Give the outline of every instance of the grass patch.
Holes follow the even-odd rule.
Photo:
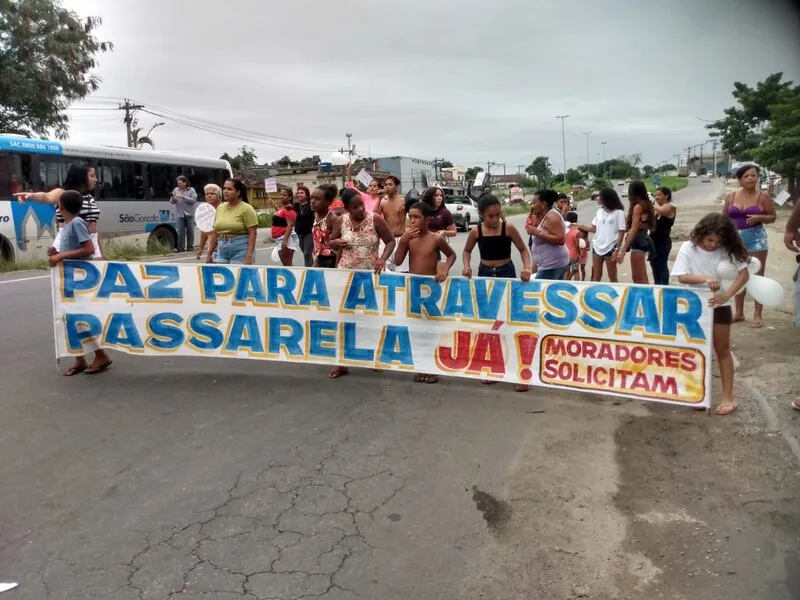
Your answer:
[[[268,213],[259,213],[258,216],[258,228],[264,228],[271,227],[272,223],[272,214]]]
[[[688,179],[683,177],[671,176],[661,177],[661,181],[659,186],[654,185],[652,178],[645,179],[643,180],[648,190],[653,194],[658,187],[668,187],[673,193],[688,186]]]
[[[49,268],[49,262],[44,259],[30,259],[32,260],[27,260],[12,262],[0,260],[0,274],[18,271],[45,269]]]
[[[105,247],[105,251],[106,257],[110,260],[126,260],[130,261],[149,256],[171,254],[173,250],[168,246],[157,241],[153,241],[145,246],[134,243],[112,243]]]

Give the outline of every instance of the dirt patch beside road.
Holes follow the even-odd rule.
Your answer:
[[[757,331],[744,324],[735,326],[732,338],[740,365],[735,386],[740,409],[730,417],[717,417],[686,409],[582,394],[535,390],[545,412],[531,417],[530,433],[505,479],[502,495],[512,509],[502,537],[488,530],[482,552],[469,564],[462,598],[504,600],[554,599],[637,600],[643,598],[681,600],[800,600],[800,464],[786,443],[800,419],[787,407],[791,397],[800,392],[800,332],[791,325],[789,295],[783,307],[765,312],[766,328]],[[780,280],[788,293],[794,258],[780,249],[785,213],[777,223],[769,227],[771,252],[766,275]],[[720,209],[712,193],[706,202],[678,203],[673,257],[695,223],[706,213]],[[622,281],[629,280],[629,264],[620,269]],[[719,381],[715,366],[713,392],[719,395]],[[775,417],[765,416],[764,402]]]
[[[649,417],[628,419],[619,429],[616,436],[621,484],[615,499],[616,506],[632,520],[625,548],[645,554],[663,574],[647,589],[650,598],[750,600],[756,598],[781,600],[800,599],[800,464],[784,438],[798,435],[798,414],[792,414],[788,401],[800,392],[800,331],[792,325],[791,305],[792,275],[796,266],[793,255],[784,249],[781,239],[787,214],[782,211],[776,224],[768,226],[770,251],[766,275],[780,281],[787,293],[782,307],[765,311],[766,328],[755,330],[746,323],[734,326],[732,340],[738,365],[735,390],[741,409],[731,417],[718,417],[654,406]],[[707,212],[720,210],[720,203],[680,207],[672,237],[685,241],[694,224]],[[752,318],[753,302],[748,298],[745,312]],[[719,395],[719,379],[714,372],[714,394]],[[620,577],[620,590],[630,589]],[[673,257],[681,243],[674,240]],[[774,419],[765,415],[764,409],[773,413]]]

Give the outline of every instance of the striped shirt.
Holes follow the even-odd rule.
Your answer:
[[[100,213],[99,209],[93,196],[89,194],[83,196],[83,202],[78,216],[82,218],[87,223],[97,223],[99,219]],[[59,205],[56,209],[55,217],[57,223],[60,227],[65,223]]]

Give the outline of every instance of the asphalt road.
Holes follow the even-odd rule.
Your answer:
[[[356,370],[348,377],[330,381],[324,367],[248,361],[114,356],[114,367],[100,376],[61,377],[54,358],[49,280],[39,272],[0,278],[0,382],[0,580],[20,583],[8,599],[214,600],[324,598],[328,600],[482,598],[513,599],[638,597],[661,573],[658,556],[636,547],[635,538],[658,535],[630,529],[639,506],[622,506],[618,499],[633,490],[666,511],[666,499],[648,491],[625,461],[625,448],[644,448],[656,434],[644,427],[641,441],[633,434],[650,422],[660,432],[676,410],[591,396],[536,390],[520,395],[507,385],[483,386],[467,380],[445,379],[432,387],[413,383],[408,375]],[[789,598],[789,564],[755,572],[742,597],[712,580],[694,589],[704,598]],[[688,202],[710,191],[694,184],[676,200]],[[778,534],[767,526],[747,541],[764,544]],[[594,211],[589,201],[578,209],[584,223]],[[459,254],[466,234],[459,234],[454,243]],[[267,262],[268,251],[259,251],[259,264]]]

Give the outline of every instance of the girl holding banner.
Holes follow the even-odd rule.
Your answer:
[[[519,278],[526,283],[531,277],[531,256],[519,232],[515,226],[504,219],[500,201],[492,194],[485,194],[480,199],[478,207],[482,222],[471,230],[466,241],[462,256],[463,264],[462,274],[468,278],[472,277],[471,259],[473,250],[477,243],[480,256],[478,277],[516,278],[516,271],[511,256],[512,243],[517,249],[522,259],[522,270]],[[529,390],[529,385],[519,384],[514,387],[519,393]],[[482,383],[489,385],[497,382],[484,379]]]
[[[341,194],[345,212],[336,222],[330,238],[330,247],[340,253],[338,269],[368,270],[381,273],[395,249],[395,237],[385,220],[378,214],[367,212],[358,190],[346,189]],[[331,370],[329,377],[333,379],[347,375],[349,371],[348,367],[337,366]],[[379,247],[381,241],[385,244],[381,255],[379,257]]]

